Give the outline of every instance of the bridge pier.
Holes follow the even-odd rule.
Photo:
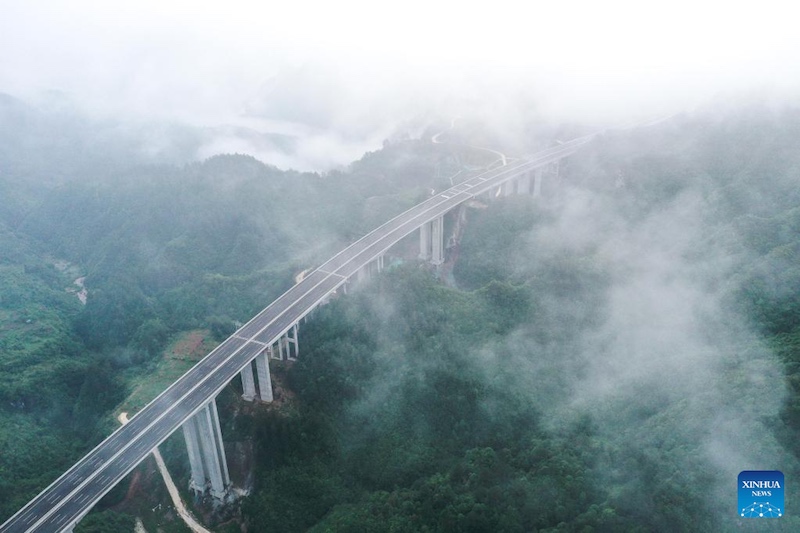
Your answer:
[[[521,195],[525,195],[530,194],[530,187],[531,177],[529,172],[524,174],[518,179],[517,184],[517,193]]]
[[[431,247],[431,227],[430,223],[424,223],[420,228],[420,250],[419,259],[426,261],[430,259]]]
[[[380,255],[370,262],[365,264],[355,272],[355,281],[359,284],[370,279],[374,273],[381,273],[384,267],[384,256]]]
[[[537,168],[534,172],[534,178],[533,197],[541,197],[541,186],[544,168]]]
[[[298,327],[297,323],[293,325],[291,330],[287,331],[286,335],[287,349],[287,360],[296,360],[299,354],[299,346]],[[292,350],[290,348],[293,344],[294,349]],[[290,337],[290,331],[292,334]]]
[[[258,383],[258,394],[256,394],[255,382],[253,374],[252,362],[248,363],[240,372],[243,385],[243,399],[247,401],[253,401],[257,395],[260,401],[267,402],[273,402],[273,392],[271,382],[271,378],[268,361],[272,353],[271,347],[268,347],[255,358],[256,368],[256,376]]]
[[[441,265],[444,261],[444,236],[443,215],[432,221],[424,224],[420,228],[420,254],[419,258],[423,260],[428,260],[435,265]]]
[[[191,417],[185,421],[182,427],[186,444],[187,451],[189,456],[191,472],[190,489],[201,494],[205,492],[206,479],[202,455],[200,448],[197,426],[195,418]]]
[[[363,266],[357,271],[356,276],[356,282],[360,283],[370,278],[370,273],[369,264]]]
[[[252,368],[252,364],[248,363],[240,372],[242,381],[243,391],[242,398],[247,401],[251,401],[256,397]]]
[[[230,482],[229,474],[223,444],[215,400],[211,400],[207,406],[196,415],[201,444],[207,476],[211,486],[210,493],[215,499],[223,500]]]
[[[439,217],[431,222],[432,232],[432,248],[431,263],[435,265],[441,265],[444,261],[444,234],[443,217]]]
[[[514,179],[504,182],[501,186],[501,196],[507,197],[514,194]]]
[[[262,402],[273,402],[273,391],[271,383],[271,378],[269,366],[269,361],[267,355],[267,351],[265,350],[256,357],[256,371],[258,382],[259,397]]]
[[[384,268],[384,256],[382,255],[376,258],[367,265],[368,270],[371,276],[373,272],[374,273],[381,273]]]
[[[203,494],[209,485],[211,496],[219,500],[224,500],[230,485],[230,480],[215,400],[212,399],[208,404],[192,417],[186,420],[182,426],[189,456],[191,471],[190,489]]]
[[[299,354],[299,347],[298,324],[296,323],[280,337],[277,342],[278,350],[278,354],[276,358],[275,351],[273,347],[268,348],[271,358],[281,360],[296,360]],[[292,351],[292,345],[294,348]]]
[[[551,164],[551,172],[554,176],[556,179],[560,178],[560,169],[561,159],[558,159]]]

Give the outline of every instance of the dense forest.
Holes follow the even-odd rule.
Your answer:
[[[690,531],[760,529],[766,526],[737,518],[735,494],[737,472],[746,469],[782,469],[790,480],[798,475],[797,371],[800,291],[797,170],[800,154],[793,146],[800,115],[757,108],[722,119],[716,116],[679,117],[647,132],[609,132],[564,167],[562,187],[540,203],[528,198],[504,198],[472,210],[454,271],[455,287],[444,286],[429,269],[411,263],[395,269],[358,293],[322,309],[306,330],[307,351],[290,372],[291,383],[302,404],[293,416],[264,412],[253,421],[260,454],[256,493],[242,504],[246,523],[256,531]],[[769,527],[784,531],[797,530],[798,520],[791,511]],[[788,484],[787,503],[797,498],[796,487]]]
[[[153,155],[141,147],[153,133],[152,125],[134,127],[93,121],[68,110],[39,109],[7,96],[0,98],[0,292],[0,404],[0,519],[4,520],[113,429],[116,423],[107,413],[126,396],[129,379],[152,372],[163,348],[176,333],[195,328],[208,328],[221,339],[291,285],[293,274],[318,262],[394,213],[414,204],[470,154],[445,153],[430,144],[417,141],[391,144],[344,169],[323,174],[282,171],[244,155],[217,156],[202,162],[190,162],[197,131],[169,130],[170,143]],[[79,278],[90,294],[84,306],[77,297]]]
[[[230,400],[220,404],[225,425],[255,445],[253,493],[239,501],[238,521],[250,531],[676,531],[749,530],[760,525],[736,518],[736,473],[748,469],[780,469],[790,481],[800,475],[800,266],[799,111],[760,107],[699,112],[636,131],[608,131],[563,164],[558,178],[551,175],[543,198],[501,197],[472,205],[460,244],[448,252],[452,277],[411,259],[393,261],[387,272],[316,311],[302,329],[303,354],[284,376],[294,400],[281,408],[259,408],[233,421]],[[166,343],[180,332],[204,326],[222,338],[290,285],[293,273],[314,265],[392,215],[448,185],[446,177],[481,160],[459,149],[417,141],[390,144],[346,168],[324,174],[282,171],[237,154],[191,163],[182,151],[193,142],[191,131],[158,158],[131,152],[137,134],[33,109],[13,99],[2,99],[0,118],[15,125],[14,135],[4,130],[0,155],[0,445],[0,520],[5,519],[114,427],[108,413],[126,396],[129,378],[151,372]],[[130,531],[131,517],[107,512],[84,520],[83,531]],[[796,531],[800,523],[790,508],[786,516],[769,524],[775,530]],[[85,306],[68,290],[82,276],[90,292]],[[797,500],[797,488],[787,484],[787,504]]]

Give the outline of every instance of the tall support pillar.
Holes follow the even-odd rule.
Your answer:
[[[290,336],[288,331],[286,335],[287,343],[287,360],[296,360],[299,354],[299,344],[298,329],[298,325],[299,324],[295,323],[291,330],[292,335]],[[290,348],[293,344],[293,350]]]
[[[431,223],[424,223],[420,228],[420,250],[419,259],[425,260],[429,260],[431,256]]]
[[[282,335],[283,336],[279,337],[277,345],[278,345],[278,359],[280,360],[284,360],[284,353],[283,349],[284,343],[284,336]]]
[[[296,360],[299,353],[299,326],[296,322],[291,328],[278,339],[277,344],[277,357],[274,347],[267,348],[271,358],[281,360]]]
[[[211,496],[221,500],[225,498],[226,486],[229,482],[227,468],[224,451],[221,447],[221,437],[216,411],[216,405],[214,399],[195,415],[200,438],[204,467],[211,486]]]
[[[360,283],[370,278],[370,265],[368,264],[359,269],[356,274],[356,279],[358,283]]]
[[[255,397],[255,390],[254,381],[251,363],[248,363],[240,372],[242,381],[243,389],[243,399],[247,401],[252,401]]]
[[[182,426],[190,462],[191,472],[190,489],[201,494],[205,491],[206,479],[205,471],[203,465],[203,459],[200,447],[196,416],[193,416],[184,422]]]
[[[522,195],[526,195],[530,193],[530,185],[531,177],[529,171],[521,176],[518,180],[517,185],[517,190],[518,194]]]
[[[508,180],[501,185],[501,189],[502,191],[501,195],[506,197],[512,195],[514,191],[514,180]]]
[[[443,217],[439,217],[432,222],[432,251],[431,262],[435,265],[441,265],[444,261],[444,238]]]
[[[543,169],[538,167],[535,171],[534,178],[533,197],[541,197],[541,186],[543,174]]]
[[[384,256],[382,255],[377,258],[376,264],[377,262],[377,270],[379,273],[383,271],[384,267]]]
[[[271,382],[271,378],[269,366],[269,361],[266,350],[256,357],[256,372],[258,380],[259,397],[261,401],[268,402],[273,402],[273,391]]]
[[[222,474],[224,485],[227,488],[231,483],[224,446],[216,403],[215,399],[208,404],[207,408],[211,416],[211,419],[213,423],[214,435],[216,439],[217,449],[221,466]]]

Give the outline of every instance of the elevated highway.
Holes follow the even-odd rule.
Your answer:
[[[210,484],[212,496],[224,499],[229,482],[214,398],[229,382],[241,373],[246,395],[254,393],[252,362],[256,362],[261,399],[272,400],[267,356],[274,356],[276,343],[281,354],[293,342],[297,354],[297,323],[351,278],[376,261],[382,266],[382,255],[396,243],[419,228],[421,237],[421,257],[435,263],[442,261],[442,242],[441,219],[448,211],[482,194],[517,183],[520,192],[529,192],[531,178],[535,178],[533,194],[537,193],[542,169],[573,153],[592,139],[594,134],[575,139],[499,168],[483,172],[428,199],[392,219],[341,251],[305,277],[240,328],[138,413],[125,425],[118,429],[26,505],[0,526],[0,533],[38,533],[68,531],[110,490],[176,430],[183,427],[192,468],[193,488],[203,491]]]

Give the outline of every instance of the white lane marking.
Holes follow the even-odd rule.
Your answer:
[[[337,273],[329,272],[324,270],[318,269],[318,271],[330,276],[336,276],[340,277],[344,279],[347,279],[347,277]]]
[[[242,337],[238,337],[237,335],[237,339],[238,338],[245,341],[250,342],[261,345],[261,346],[268,347],[269,345],[263,342],[255,340],[256,339],[246,339]]]

